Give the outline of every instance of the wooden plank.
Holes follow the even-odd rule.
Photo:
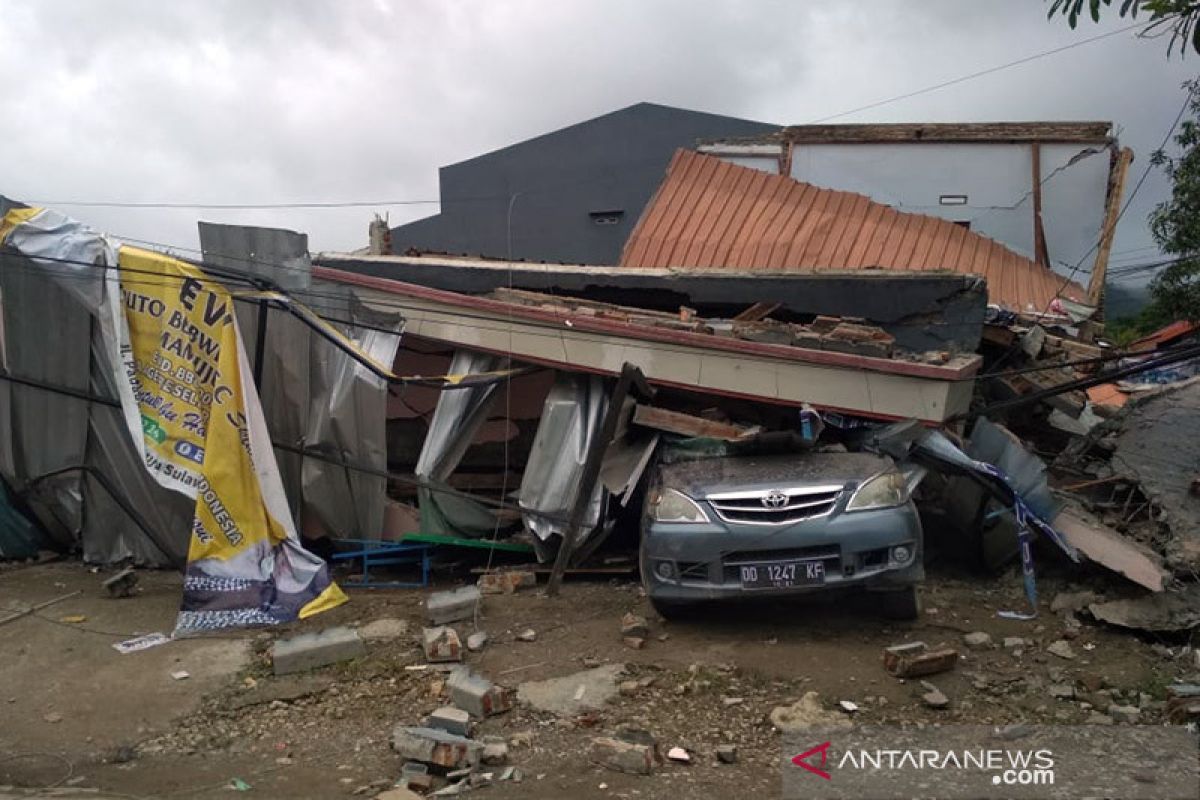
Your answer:
[[[773,303],[761,302],[757,302],[741,312],[732,318],[734,322],[755,322],[764,319],[772,313],[780,308],[782,304],[777,302]]]
[[[698,417],[683,413],[646,405],[639,404],[635,407],[633,419],[634,424],[684,436],[713,438],[728,441],[740,441],[758,433],[759,428],[748,428]]]
[[[789,126],[776,136],[792,143],[810,143],[961,142],[1012,143],[1020,142],[1099,143],[1107,140],[1112,123],[1099,121],[1069,122],[918,123],[826,124]]]
[[[1099,306],[1103,295],[1108,263],[1115,234],[1116,224],[1119,218],[1122,197],[1129,166],[1133,159],[1133,151],[1128,148],[1123,148],[1118,155],[1113,171],[1101,239],[1088,287],[1088,300],[1091,305]]]
[[[1032,177],[1032,192],[1034,227],[1034,240],[1035,258],[1038,264],[1049,267],[1050,263],[1042,216],[1042,186],[1041,165],[1041,144],[1035,141],[1031,145]]]

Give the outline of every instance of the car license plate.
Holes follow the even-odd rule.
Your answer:
[[[809,560],[738,565],[743,589],[780,588],[825,583],[825,565],[823,561]]]

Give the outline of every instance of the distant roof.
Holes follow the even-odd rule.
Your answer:
[[[1113,123],[1101,121],[1065,121],[1057,122],[918,123],[856,124],[829,124],[788,126],[764,137],[715,140],[729,143],[773,140],[804,144],[828,143],[959,142],[992,143],[1086,143],[1107,142]]]
[[[823,188],[685,150],[677,150],[661,185],[626,243],[619,265],[630,268],[670,267],[775,272],[861,269],[942,270],[982,276],[987,280],[990,301],[1018,311],[1043,310],[1058,294],[1079,300],[1087,296],[1082,287],[996,242],[953,222],[926,215],[898,211],[862,195]]]
[[[1131,343],[1127,348],[1136,351],[1152,350],[1158,347],[1166,346],[1177,340],[1200,330],[1200,323],[1186,320],[1177,320]]]

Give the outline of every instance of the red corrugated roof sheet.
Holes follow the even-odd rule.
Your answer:
[[[1200,329],[1200,323],[1184,320],[1177,320],[1135,341],[1129,345],[1127,349],[1139,351],[1151,350],[1168,345],[1175,340],[1191,334]]]
[[[1015,310],[1043,311],[1057,294],[1076,300],[1087,296],[1077,283],[1064,284],[1065,278],[996,242],[952,222],[931,216],[898,211],[858,194],[827,189],[681,149],[675,153],[666,176],[625,245],[620,266],[634,268],[667,267],[777,272],[868,269],[943,270],[979,275],[987,279],[990,301]]]

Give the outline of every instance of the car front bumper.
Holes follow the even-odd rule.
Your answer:
[[[669,523],[647,522],[642,529],[641,566],[644,583],[652,599],[677,603],[784,595],[852,588],[883,590],[907,587],[923,580],[922,531],[918,513],[911,501],[900,507],[834,514],[779,527],[741,525],[717,520],[706,523]],[[822,561],[825,576],[822,582],[770,588],[743,588],[740,566],[750,563],[781,563]],[[902,564],[895,560],[896,547],[906,548],[909,556]]]

